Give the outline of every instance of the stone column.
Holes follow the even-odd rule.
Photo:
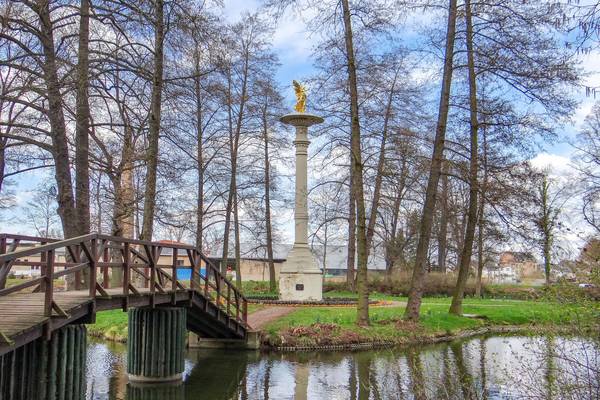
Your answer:
[[[86,377],[87,333],[85,325],[70,325],[53,332],[50,340],[40,338],[16,349],[0,357],[0,400],[46,400],[63,399],[84,400],[86,396]]]
[[[186,308],[166,307],[164,308],[137,308],[129,310],[128,319],[128,338],[127,345],[128,349],[127,370],[130,382],[159,383],[181,381],[184,368],[184,355],[186,339]]]
[[[308,137],[308,127],[324,122],[322,118],[314,115],[303,113],[293,113],[281,117],[281,122],[294,126],[296,130],[296,135],[294,143],[296,150],[295,212],[295,238],[293,247],[281,269],[279,281],[280,299],[287,301],[322,300],[322,273],[315,260],[308,245],[308,217],[307,194],[307,159],[309,142]]]

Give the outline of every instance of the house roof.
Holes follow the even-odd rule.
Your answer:
[[[347,245],[328,245],[326,254],[324,246],[320,245],[311,246],[311,251],[320,267],[322,268],[324,256],[326,256],[326,269],[338,269],[345,270],[347,267]],[[266,246],[257,247],[254,243],[240,243],[240,250],[241,258],[246,259],[259,260],[263,260],[267,259],[267,251]],[[371,270],[385,270],[385,259],[382,254],[372,251],[369,257],[367,267]],[[273,243],[273,259],[284,261],[294,245],[289,244]],[[219,246],[207,252],[207,256],[212,259],[222,259],[222,247]],[[232,259],[235,258],[234,247],[232,246],[229,251],[228,258]]]
[[[532,262],[536,262],[535,258],[531,253],[527,252],[523,252],[507,251],[508,252],[503,252],[500,256],[500,260],[502,260],[506,257],[512,257],[512,262],[526,262],[530,261]]]

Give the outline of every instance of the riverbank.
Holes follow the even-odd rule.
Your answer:
[[[545,333],[567,333],[598,332],[600,321],[600,303],[570,304],[553,302],[485,299],[464,299],[464,317],[447,314],[451,298],[424,298],[420,323],[412,323],[402,319],[405,297],[377,296],[389,301],[386,305],[370,307],[371,326],[365,327],[356,327],[356,307],[291,307],[289,311],[277,313],[276,317],[260,323],[262,347],[278,350],[339,349],[370,348],[419,343],[433,343],[489,333],[515,332],[536,334]],[[117,310],[98,313],[95,324],[88,326],[89,335],[113,341],[125,342],[127,337],[127,314]],[[270,309],[268,305],[250,305],[249,312],[257,317]]]
[[[464,303],[464,316],[456,316],[447,313],[451,298],[428,298],[423,301],[420,323],[413,323],[402,319],[404,307],[371,307],[370,312],[371,325],[367,327],[359,327],[355,325],[356,317],[356,309],[320,309],[300,308],[266,325],[263,330],[263,345],[270,348],[283,350],[317,348],[352,348],[377,347],[417,343],[432,343],[488,333],[518,332],[527,333],[566,333],[597,332],[600,319],[600,302],[582,305],[535,301],[466,299]]]

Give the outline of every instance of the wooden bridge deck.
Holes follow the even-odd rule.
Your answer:
[[[133,241],[123,246],[120,270],[124,270],[126,292],[123,287],[105,288],[97,281],[93,290],[54,291],[51,284],[58,273],[66,276],[66,272],[54,272],[54,248],[71,245],[60,242],[38,247],[44,256],[39,258],[48,264],[44,273],[48,276],[37,279],[45,286],[38,286],[40,292],[18,291],[13,288],[0,289],[0,356],[40,337],[48,336],[55,330],[72,323],[93,323],[97,311],[119,309],[126,310],[130,307],[149,307],[172,306],[186,307],[188,316],[188,330],[205,337],[224,338],[244,338],[248,327],[246,322],[247,304],[245,299],[230,282],[220,275],[216,267],[210,266],[204,276],[199,275],[201,254],[193,255],[194,248],[186,249],[193,264],[192,270],[198,278],[193,288],[186,287],[164,271],[170,266],[160,266],[156,261],[163,245],[154,243],[146,244],[147,252],[145,256],[134,250],[130,250],[130,245],[142,243]],[[89,241],[100,236],[92,234],[81,238],[79,242],[81,247],[87,246],[92,260],[82,263],[73,263],[72,271],[81,271],[85,268],[91,268],[92,282],[96,281],[97,272],[103,268],[116,267],[117,263],[94,259],[96,253],[106,254],[95,241]],[[32,255],[32,250],[0,254],[0,272],[19,263],[19,258]],[[148,287],[134,287],[128,279],[132,271],[144,276]],[[105,250],[111,240],[124,240],[104,237]],[[143,260],[136,263],[129,258],[135,256]],[[73,250],[68,250],[76,257],[83,258]],[[24,288],[34,286],[26,283],[20,285]],[[177,250],[173,250],[174,259],[177,255]],[[149,272],[141,271],[146,266]]]

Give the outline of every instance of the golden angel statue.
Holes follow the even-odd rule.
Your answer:
[[[293,80],[293,84],[297,101],[297,102],[294,108],[296,112],[303,113],[305,112],[306,108],[306,96],[307,98],[305,87],[295,80]]]

